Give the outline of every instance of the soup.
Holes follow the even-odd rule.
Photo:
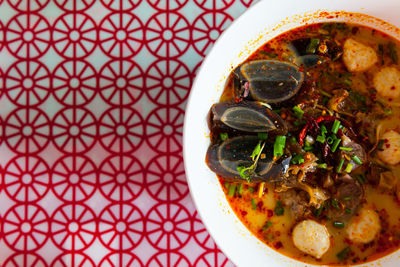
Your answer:
[[[209,126],[211,133],[211,143],[206,156],[206,163],[218,176],[230,205],[245,226],[264,243],[281,253],[306,263],[335,265],[358,264],[380,258],[398,249],[400,245],[400,184],[398,180],[400,171],[400,74],[398,58],[400,46],[397,40],[373,29],[348,23],[326,23],[310,25],[287,32],[269,41],[232,72],[219,102],[211,107],[209,115]]]

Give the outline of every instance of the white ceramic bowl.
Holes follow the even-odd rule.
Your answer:
[[[191,193],[199,213],[206,227],[222,251],[238,266],[303,266],[307,264],[289,258],[273,250],[258,240],[241,222],[230,207],[215,174],[209,170],[205,162],[206,151],[210,143],[206,117],[211,105],[219,100],[227,77],[231,70],[242,62],[258,48],[272,38],[290,29],[310,23],[330,21],[340,21],[357,23],[373,27],[387,33],[395,38],[400,39],[400,32],[393,25],[400,28],[400,0],[266,0],[260,2],[248,10],[229,27],[217,41],[203,63],[192,88],[186,111],[184,129],[184,158],[187,177]],[[365,264],[369,266],[400,266],[400,250],[379,260]],[[362,13],[367,15],[356,14],[352,16],[345,12],[356,13]]]

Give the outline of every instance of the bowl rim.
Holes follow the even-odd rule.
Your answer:
[[[221,35],[217,40],[205,59],[198,71],[198,74],[192,85],[192,90],[188,98],[185,114],[183,136],[183,153],[185,169],[190,192],[199,215],[202,220],[204,225],[218,246],[236,265],[245,266],[249,264],[239,259],[239,255],[232,250],[217,232],[217,228],[213,225],[209,217],[211,213],[206,211],[199,195],[195,180],[197,175],[192,174],[192,170],[193,166],[191,158],[193,154],[189,148],[197,138],[193,138],[192,123],[190,122],[195,112],[193,109],[198,101],[197,96],[199,96],[198,92],[201,88],[201,80],[206,73],[210,73],[213,65],[213,61],[223,49],[222,48],[235,31],[239,30],[246,24],[246,20],[257,18],[256,14],[270,4],[267,0],[258,2],[237,18]],[[282,21],[286,21],[294,19],[300,19],[311,16],[311,21],[315,18],[315,14],[326,13],[333,14],[337,12],[352,14],[358,13],[365,11],[367,17],[372,18],[372,24],[383,22],[379,15],[374,15],[373,8],[367,6],[377,6],[372,4],[373,0],[362,0],[352,1],[352,5],[347,8],[335,8],[338,6],[346,7],[348,0],[330,0],[325,3],[326,5],[320,3],[313,8],[308,8],[304,9],[300,12],[293,12],[292,16],[288,17],[282,16],[280,20],[275,23],[271,28],[282,26]],[[288,263],[303,266],[312,266],[313,265],[290,258],[279,253],[274,250],[278,259],[283,260]],[[296,8],[300,4],[295,0],[280,0],[280,6]],[[366,263],[370,266],[377,264],[382,264],[385,259],[400,251],[398,250],[391,254],[372,262]],[[242,224],[228,204],[228,210],[222,212],[227,212],[229,217],[238,221]],[[395,0],[380,0],[380,5],[389,5],[397,4]],[[243,49],[257,50],[251,44],[258,41],[257,37],[249,40],[249,46]],[[301,0],[307,7],[322,1],[312,0]],[[225,83],[227,77],[225,72],[218,81],[220,85]],[[321,21],[346,21],[341,18],[327,18]],[[236,59],[231,62],[231,68],[239,64],[242,60]],[[397,35],[391,34],[394,38],[400,39],[400,35],[397,31]],[[250,231],[245,228],[254,237],[250,242],[254,242],[255,238],[260,242]],[[216,86],[216,90],[220,90],[219,95],[222,92],[221,87]],[[263,266],[254,262],[250,266]],[[204,153],[202,162],[206,167]],[[205,133],[201,132],[200,135],[207,135],[208,127]],[[354,8],[354,4],[362,5]],[[293,27],[282,31],[283,32],[296,27]],[[297,24],[297,27],[308,23],[304,24]],[[399,19],[396,23],[400,26]],[[214,181],[217,177],[214,173]],[[239,232],[244,228],[238,228]],[[219,100],[218,99],[212,100],[215,102]],[[397,28],[387,23],[391,27]],[[381,28],[378,29],[388,32]],[[269,247],[262,243],[263,246]],[[277,6],[273,6],[279,10]],[[242,46],[239,50],[243,50]],[[276,31],[276,28],[271,31]],[[210,181],[205,180],[205,183]]]

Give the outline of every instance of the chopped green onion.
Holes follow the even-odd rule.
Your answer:
[[[261,150],[261,146],[260,142],[259,142],[254,149],[251,156],[250,156],[253,162],[254,160],[255,162],[255,158],[260,154]]]
[[[279,201],[277,201],[276,206],[274,210],[275,214],[278,216],[282,216],[284,213],[284,208],[282,207],[282,203]]]
[[[317,164],[317,168],[322,169],[327,169],[327,165],[328,167],[327,163],[320,163],[322,164]]]
[[[254,199],[252,197],[251,202],[253,211],[254,210],[256,210],[257,209],[256,204]]]
[[[251,194],[254,193],[254,188],[252,187],[247,188],[249,189],[249,191]]]
[[[346,207],[345,211],[347,214],[351,214],[351,209],[347,208]]]
[[[340,173],[344,163],[344,159],[343,158],[341,159],[336,171],[338,173]]]
[[[351,155],[351,159],[357,164],[360,165],[364,164],[363,163],[359,157],[357,155],[353,155],[352,157]]]
[[[306,124],[307,123],[303,120],[299,120],[301,121],[295,121],[294,124],[297,128],[298,127]]]
[[[331,202],[332,206],[336,209],[340,209],[338,203],[338,201],[334,199],[332,199]]]
[[[340,121],[336,120],[335,120],[332,127],[331,131],[332,133],[337,134],[340,124]]]
[[[336,255],[339,260],[342,261],[346,260],[348,258],[351,251],[350,247],[347,247],[342,250]]]
[[[268,138],[268,134],[266,133],[258,133],[258,139],[262,140],[266,140]]]
[[[330,145],[334,142],[335,139],[330,136],[326,138],[327,143]]]
[[[223,141],[227,140],[229,138],[228,133],[220,133],[220,139]]]
[[[346,28],[346,25],[343,23],[337,23],[333,24],[336,26],[336,29],[340,29],[341,30]]]
[[[352,81],[349,79],[345,79],[344,82],[344,84],[348,85],[346,86],[351,86],[352,85]]]
[[[328,101],[330,97],[331,99],[332,95],[331,94],[321,89],[319,89],[319,91],[321,94],[322,95],[329,98],[328,99]]]
[[[253,168],[250,166],[251,167],[239,166],[238,165],[237,170],[239,173],[240,177],[248,182],[250,182],[250,176],[249,171]]]
[[[341,139],[336,139],[333,144],[331,149],[333,153],[334,152],[338,149],[337,148],[339,145],[341,141]]]
[[[348,197],[344,197],[343,200],[348,201],[346,200],[351,200],[351,196],[346,196]]]
[[[226,181],[224,184],[224,186],[226,189],[230,189],[229,188],[230,183]]]
[[[273,224],[271,221],[267,221],[263,226],[262,229],[263,231],[271,227]]]
[[[291,163],[294,164],[299,164],[304,163],[304,159],[302,154],[300,154],[295,156],[291,159]]]
[[[377,145],[377,149],[381,151],[383,150],[383,145],[385,141],[384,139],[380,139]]]
[[[229,189],[228,196],[233,197],[235,193],[236,189],[236,185],[234,184],[230,184]]]
[[[325,137],[323,136],[319,136],[321,135],[317,136],[316,141],[321,142],[319,143],[324,143],[325,141]]]
[[[292,144],[296,144],[297,142],[296,138],[294,136],[290,138],[290,143]]]
[[[243,189],[243,183],[240,183],[237,189],[238,194],[241,195],[242,195]]]
[[[324,96],[322,100],[322,103],[325,107],[327,103],[328,103],[329,99],[328,97]]]
[[[362,174],[357,174],[359,175],[355,176],[356,180],[361,184],[365,183],[365,179],[366,180],[364,175]]]
[[[345,151],[352,151],[353,149],[349,147],[344,147],[340,146],[339,149]]]
[[[320,42],[320,40],[316,38],[312,38],[310,42],[306,49],[307,54],[308,53],[310,53],[314,54]]]
[[[396,65],[398,61],[398,57],[397,52],[395,46],[396,45],[392,42],[389,42],[388,46],[389,50],[389,53],[392,60]]]
[[[384,115],[387,116],[391,115],[393,112],[391,108],[385,106],[383,109],[384,111]]]
[[[281,109],[272,110],[276,113],[279,114],[281,114]]]
[[[335,221],[334,223],[333,221],[333,226],[337,228],[344,228],[345,224],[342,222]]]
[[[286,138],[286,136],[277,135],[275,140],[274,147],[274,151],[273,153],[275,157],[279,157],[283,155],[283,151],[285,146]]]
[[[349,163],[348,163],[346,167],[345,172],[350,173],[352,170],[354,166],[353,164]]]
[[[322,204],[319,208],[314,211],[314,216],[318,218],[318,216],[319,218],[321,214],[324,207]]]
[[[302,148],[306,151],[310,151],[314,149],[313,146],[306,146]]]
[[[321,125],[321,134],[324,138],[325,136],[325,134],[328,133],[327,128],[326,129],[325,125]]]
[[[298,119],[302,119],[304,112],[299,106],[294,106],[292,110],[293,110],[294,114]]]

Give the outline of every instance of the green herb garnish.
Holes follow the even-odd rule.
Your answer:
[[[268,134],[266,133],[258,133],[258,139],[261,140],[267,140],[268,136]]]
[[[286,137],[286,136],[277,135],[275,141],[274,145],[274,149],[273,153],[275,157],[279,157],[283,155],[283,151],[285,147]]]
[[[237,170],[239,173],[240,177],[248,182],[250,182],[250,178],[254,173],[255,170],[257,166],[257,163],[264,147],[265,146],[265,142],[264,142],[261,147],[261,140],[254,149],[250,157],[252,158],[253,163],[251,166],[247,167],[243,166],[239,166],[238,165]]]
[[[319,208],[314,210],[314,215],[316,218],[320,217],[321,214],[324,207],[322,204]]]
[[[258,209],[257,208],[256,204],[254,199],[252,197],[251,202],[253,211],[254,210]]]
[[[345,172],[350,173],[352,170],[354,166],[353,164],[349,163],[348,163],[345,169]]]
[[[227,140],[229,138],[228,133],[220,133],[220,139],[223,141]]]
[[[325,137],[323,136],[319,136],[321,135],[317,136],[316,141],[317,141],[323,144],[325,141]]]
[[[243,183],[239,183],[238,188],[237,186],[237,191],[239,195],[242,195],[243,189]]]
[[[337,134],[340,124],[341,124],[340,121],[336,120],[335,120],[332,127],[331,131],[332,133]]]
[[[295,156],[291,159],[291,163],[294,164],[299,164],[304,163],[304,161],[303,154],[299,154]]]
[[[333,226],[337,228],[344,228],[345,224],[342,222],[335,221],[334,223],[333,221]]]
[[[340,161],[336,171],[338,173],[340,173],[344,163],[344,159],[342,158]]]
[[[300,121],[295,121],[293,124],[297,127],[305,125],[307,123],[303,120],[298,120]]]
[[[364,175],[365,174],[359,174],[355,176],[356,180],[361,184],[365,183],[366,179]]]
[[[384,139],[380,139],[378,142],[377,147],[378,150],[383,151],[383,145],[385,141]]]
[[[271,227],[273,224],[271,221],[267,221],[262,227],[262,231],[264,231]]]
[[[398,57],[397,52],[395,46],[396,45],[392,42],[389,42],[388,45],[389,50],[389,54],[393,62],[393,63],[397,64],[398,60]]]
[[[351,250],[350,247],[347,247],[345,248],[338,253],[336,254],[338,255],[336,255],[339,260],[342,261],[346,260],[350,255]]]
[[[290,138],[290,143],[292,144],[296,144],[297,142],[296,138],[293,136]]]
[[[295,117],[299,118],[297,119],[302,119],[304,112],[299,106],[294,106],[292,110],[293,110]]]
[[[284,213],[284,207],[283,209],[281,201],[277,201],[276,203],[276,207],[275,207],[274,211],[277,216],[282,216]]]
[[[233,197],[235,195],[236,189],[236,185],[232,183],[231,185],[230,183],[228,194],[228,196]]]
[[[334,208],[339,210],[340,209],[338,201],[334,199],[331,199],[331,203]]]
[[[341,146],[338,148],[343,151],[352,151],[353,149],[349,147],[345,147]]]
[[[317,164],[317,168],[322,169],[327,169],[328,166],[327,163],[319,163],[321,164]]]
[[[333,152],[335,152],[337,149],[341,141],[341,139],[336,139],[333,143],[331,150]]]
[[[320,40],[316,38],[312,38],[308,46],[307,45],[306,51],[307,53],[311,53],[314,54],[320,43]]]
[[[330,145],[334,142],[335,139],[332,137],[330,136],[326,138],[327,143]]]
[[[353,155],[352,157],[351,155],[351,159],[357,164],[360,165],[364,164],[363,163],[359,157],[357,155]]]

